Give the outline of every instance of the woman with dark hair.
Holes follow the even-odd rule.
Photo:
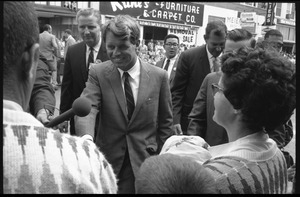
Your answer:
[[[229,143],[207,148],[213,157],[203,164],[206,168],[210,170],[215,177],[218,189],[220,193],[286,193],[287,189],[287,167],[284,156],[277,146],[275,141],[269,138],[268,132],[265,128],[273,129],[289,120],[296,106],[296,80],[294,71],[291,63],[274,51],[257,49],[241,48],[239,50],[227,53],[222,56],[222,75],[218,84],[212,84],[214,91],[214,103],[215,109],[213,120],[226,129],[228,135]]]

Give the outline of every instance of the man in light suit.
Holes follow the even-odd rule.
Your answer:
[[[228,137],[225,129],[216,123],[212,118],[214,114],[214,98],[212,86],[215,82],[217,85],[221,76],[221,71],[210,73],[205,77],[198,93],[194,102],[192,111],[189,115],[189,120],[190,122],[187,131],[187,135],[196,135],[201,137],[211,146],[222,144],[228,142]],[[254,48],[255,44],[255,39],[253,38],[251,33],[244,29],[235,29],[228,32],[224,50],[224,53],[240,48],[245,46]]]
[[[119,181],[118,186],[119,193],[135,193],[134,183],[136,174],[144,160],[152,155],[158,154],[167,138],[173,134],[172,127],[172,120],[171,95],[168,80],[168,76],[166,71],[142,61],[137,57],[136,49],[139,45],[140,30],[137,21],[128,15],[119,15],[106,23],[103,27],[103,34],[102,38],[106,45],[107,53],[111,61],[107,61],[99,64],[93,64],[90,69],[89,76],[86,86],[80,97],[86,97],[91,103],[92,109],[89,115],[85,117],[79,117],[75,116],[76,134],[85,138],[94,140],[94,128],[97,127],[96,143],[112,165]],[[96,117],[99,112],[99,124],[96,124]]]
[[[74,39],[72,35],[72,31],[70,29],[66,29],[64,32],[65,42],[64,55],[64,59],[66,58],[66,54],[69,47],[72,45],[76,44],[76,40]]]
[[[47,24],[46,23],[43,27],[43,31],[44,30],[40,35],[39,33],[39,42],[40,48],[39,50],[41,54],[45,57],[47,61],[47,65],[49,66],[49,69],[52,73],[52,84],[54,88],[56,87],[57,83],[57,62],[56,57],[58,49],[58,44],[57,46],[56,38],[52,33],[52,29],[51,25]]]
[[[226,25],[221,21],[212,21],[207,24],[206,31],[204,37],[206,44],[199,47],[192,48],[182,52],[179,58],[176,71],[175,77],[171,86],[172,99],[173,109],[174,129],[176,133],[181,133],[186,134],[188,123],[188,116],[193,106],[194,100],[195,99],[203,80],[207,74],[214,71],[218,68],[217,63],[213,63],[219,61],[218,58],[222,52],[224,48],[227,29]]]
[[[179,55],[178,56],[179,46],[179,37],[173,34],[169,34],[164,38],[164,42],[165,56],[167,56],[155,64],[157,66],[161,68],[162,68],[168,72],[169,80],[171,86],[173,80],[175,76],[176,71],[176,67]],[[168,61],[169,59],[169,63],[168,65]]]
[[[65,58],[63,78],[61,91],[61,95],[60,112],[62,113],[70,109],[74,100],[78,98],[82,92],[85,87],[85,84],[88,78],[88,70],[90,65],[89,58],[91,54],[90,47],[94,48],[92,53],[93,57],[93,62],[97,62],[104,61],[108,60],[104,44],[101,40],[101,31],[100,27],[101,23],[101,16],[99,11],[92,8],[83,9],[78,12],[76,18],[78,25],[78,30],[83,40],[84,41],[73,45],[69,47]],[[75,135],[74,118],[70,118],[70,134]],[[64,127],[59,128],[62,132],[66,132],[66,128]]]

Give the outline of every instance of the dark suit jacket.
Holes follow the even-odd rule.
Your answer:
[[[90,71],[90,76],[82,93],[81,96],[90,100],[92,104],[92,109],[89,115],[85,117],[79,117],[75,116],[76,135],[80,136],[88,134],[94,137],[94,131],[96,115],[99,111],[99,125],[97,128],[96,144],[104,154],[116,173],[119,173],[124,159],[126,147],[128,150],[129,156],[134,174],[136,174],[142,162],[152,154],[158,154],[167,138],[173,135],[172,126],[172,118],[171,95],[166,71],[141,61],[141,66],[140,81],[136,106],[130,121],[128,121],[126,110],[126,101],[119,72],[110,60],[103,63],[91,66]],[[147,150],[152,150],[150,154]]]
[[[55,96],[55,92],[50,82],[51,81],[51,77],[49,74],[49,69],[48,65],[44,62],[47,59],[41,60],[44,58],[40,58],[38,62],[38,64],[36,72],[36,77],[35,81],[31,95],[29,107],[31,109],[29,110],[32,115],[36,116],[38,111],[43,108],[45,107],[47,109],[52,113],[54,113],[54,108],[56,101]]]
[[[73,101],[79,97],[85,87],[88,76],[87,68],[86,63],[86,45],[84,42],[80,42],[69,47],[66,56],[64,65],[64,69],[62,85],[61,89],[60,112],[62,113],[68,110],[72,107]],[[106,52],[104,43],[102,42],[101,46],[96,59],[99,59],[103,62],[109,59]],[[75,135],[74,125],[74,121],[71,117],[70,126],[70,133]]]
[[[208,74],[203,81],[203,82],[197,95],[193,105],[193,108],[189,116],[190,122],[187,131],[187,135],[194,135],[202,137],[207,143],[211,146],[222,144],[228,142],[228,138],[226,130],[215,122],[212,118],[214,114],[214,98],[212,89],[211,84],[214,83],[218,83],[221,76],[221,72],[214,72]]]
[[[177,66],[178,58],[179,60],[178,56],[179,57],[178,55],[173,65],[173,66],[169,79],[170,86],[171,85],[173,80],[175,76]],[[155,66],[162,68],[163,68],[164,62],[166,60],[166,56],[165,58],[163,58],[155,64],[157,65]]]
[[[179,58],[176,71],[175,77],[171,86],[172,99],[173,109],[173,114],[174,124],[182,123],[182,118],[188,119],[187,118],[193,106],[194,99],[195,99],[203,80],[208,73],[210,73],[210,66],[206,49],[206,45],[201,45],[203,46],[192,48],[182,52]],[[186,130],[186,127],[181,129]]]

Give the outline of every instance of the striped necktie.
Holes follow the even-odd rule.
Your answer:
[[[124,75],[125,76],[124,87],[127,104],[128,115],[127,113],[127,115],[129,120],[130,120],[133,113],[135,107],[133,94],[132,91],[129,81],[129,76],[128,72],[124,72],[123,76]]]
[[[215,57],[213,57],[213,65],[211,69],[211,72],[218,72],[219,70],[219,66],[218,59]]]
[[[90,63],[94,63],[94,58],[93,49],[94,51],[93,47],[90,47],[90,51],[88,59],[87,70],[89,70],[90,64]]]
[[[170,59],[168,59],[166,64],[164,68],[167,72],[168,70],[168,68],[170,63]]]

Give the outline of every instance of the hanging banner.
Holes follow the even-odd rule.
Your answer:
[[[274,8],[275,10],[276,3],[267,3],[267,7],[265,21],[262,25],[263,26],[271,26],[275,25],[274,20]]]
[[[122,2],[118,1],[104,2],[100,1],[100,10],[101,14],[107,15],[111,15],[115,16],[121,14],[127,14],[133,17],[140,19],[158,21],[165,22],[174,23],[182,25],[190,25],[199,27],[203,25],[203,17],[204,5],[186,2],[134,2],[126,1]]]

